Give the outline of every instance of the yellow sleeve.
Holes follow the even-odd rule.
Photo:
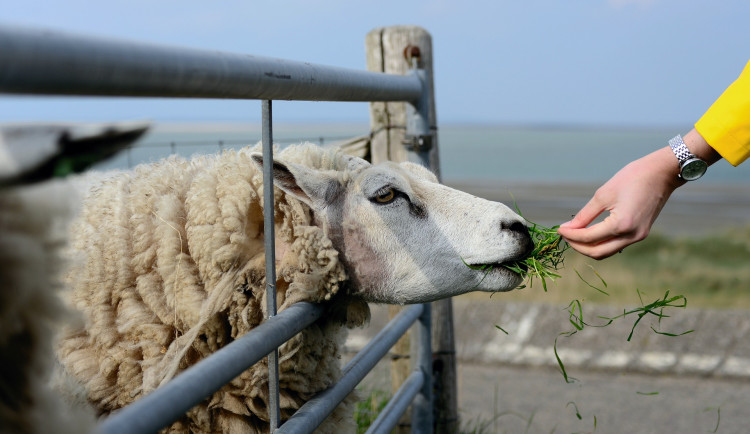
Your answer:
[[[725,159],[736,167],[750,156],[750,62],[748,62],[738,79],[727,88],[695,125],[696,129],[708,143],[714,149]]]

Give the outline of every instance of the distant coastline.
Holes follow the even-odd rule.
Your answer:
[[[750,191],[744,186],[718,185],[692,185],[675,191],[652,228],[652,232],[672,237],[705,237],[737,230],[747,231],[750,226]],[[445,182],[449,186],[489,200],[501,202],[511,207],[517,207],[528,220],[547,226],[557,225],[568,220],[589,201],[600,185],[593,183],[545,183],[498,181],[491,183],[484,181],[465,181]]]
[[[625,164],[661,146],[675,133],[676,128],[654,127],[591,127],[547,125],[543,127],[479,124],[446,124],[438,131],[442,179],[446,184],[482,197],[512,205],[514,200],[528,218],[546,225],[558,224],[567,220],[589,200],[597,188]],[[671,199],[654,227],[654,231],[676,236],[717,233],[739,227],[750,226],[750,164],[735,168],[723,161],[711,167],[703,179],[678,190]],[[104,165],[102,169],[121,168],[165,157],[174,151],[184,156],[200,153],[212,153],[223,149],[257,143],[260,139],[260,126],[252,123],[159,123],[135,148]],[[324,143],[369,133],[369,125],[362,123],[313,124],[280,123],[274,126],[274,140],[282,145],[302,141]]]

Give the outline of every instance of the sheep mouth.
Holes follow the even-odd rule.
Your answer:
[[[515,268],[520,269],[523,273],[524,274],[528,271],[528,267],[526,263],[524,262],[518,261],[514,261],[512,262],[508,262],[500,264],[500,266],[507,268]]]
[[[516,274],[525,274],[528,270],[528,266],[521,260],[512,260],[514,261],[501,262],[478,264],[470,264],[470,268],[477,270],[487,272],[496,270],[501,271],[505,271],[510,272]],[[516,270],[521,270],[522,273],[518,273]]]
[[[522,278],[526,276],[528,272],[528,266],[525,260],[528,258],[531,252],[529,251],[514,255],[504,261],[500,261],[483,263],[468,264],[464,262],[467,265],[472,269],[485,273],[490,273],[511,274]]]

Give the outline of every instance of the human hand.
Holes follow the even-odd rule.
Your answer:
[[[558,232],[576,251],[595,259],[605,259],[629,245],[644,239],[648,234],[654,222],[673,191],[685,182],[677,177],[678,169],[674,155],[667,146],[627,165],[613,176],[610,180],[597,190],[594,196],[575,216],[572,220],[561,225]],[[588,227],[605,210],[610,213],[604,220]]]

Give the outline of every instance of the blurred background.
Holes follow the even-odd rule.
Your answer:
[[[748,60],[747,49],[749,4],[742,0],[601,0],[581,2],[539,1],[535,2],[434,0],[403,2],[394,0],[351,2],[341,0],[265,2],[228,0],[217,4],[194,0],[140,0],[103,2],[39,0],[16,2],[3,0],[0,23],[50,27],[89,34],[283,58],[361,69],[365,66],[364,35],[373,28],[401,24],[420,25],[433,35],[438,120],[442,124],[519,124],[535,126],[595,126],[688,128],[739,73]],[[161,121],[259,121],[255,102],[211,101],[120,100],[115,104],[100,99],[47,101],[43,106],[36,101],[3,98],[0,115],[3,120],[110,120],[114,118],[146,118]],[[278,103],[276,117],[279,122],[368,122],[367,104]]]
[[[566,221],[585,204],[597,188],[625,164],[664,145],[673,135],[684,134],[750,61],[750,3],[745,0],[712,0],[482,1],[475,0],[363,1],[255,1],[137,0],[108,2],[37,0],[18,2],[0,0],[0,24],[47,28],[124,39],[258,55],[358,69],[365,69],[364,37],[376,27],[406,24],[422,26],[433,38],[436,101],[443,182],[489,199],[516,205],[528,219],[549,227]],[[564,306],[574,298],[609,307],[640,306],[639,290],[652,300],[669,291],[687,296],[690,308],[724,311],[749,309],[750,255],[750,165],[734,168],[723,161],[710,168],[706,177],[677,191],[656,223],[652,236],[611,259],[598,263],[570,253],[560,277],[545,293],[538,285],[508,294],[465,296],[467,304],[541,303]],[[69,123],[150,120],[155,126],[133,149],[102,165],[101,169],[130,167],[177,152],[185,156],[256,143],[260,138],[260,105],[259,101],[104,98],[55,98],[0,95],[0,123]],[[309,140],[323,144],[370,132],[367,103],[274,102],[274,139],[283,144]],[[512,372],[502,381],[484,373],[484,396],[473,388],[463,410],[479,418],[474,430],[481,433],[487,422],[514,410],[530,423],[538,409],[544,433],[563,416],[542,406],[518,408],[513,400],[503,403],[498,397],[519,373]],[[609,295],[590,289],[577,275],[596,285],[604,278]],[[722,394],[694,405],[709,407],[731,399]],[[713,428],[714,412],[702,415],[701,428]],[[485,323],[493,329],[499,317],[488,316]],[[517,384],[511,393],[531,394]],[[743,334],[750,325],[731,323]],[[724,429],[731,410],[724,404]],[[639,432],[663,432],[640,426]],[[462,308],[467,318],[478,313]]]
[[[442,177],[446,183],[495,200],[512,201],[511,194],[528,217],[546,225],[563,223],[590,198],[594,190],[628,162],[664,145],[674,134],[685,133],[741,71],[749,59],[747,46],[750,3],[743,0],[604,0],[584,2],[447,1],[383,1],[349,2],[340,0],[267,2],[230,0],[217,5],[193,0],[152,2],[143,0],[106,2],[33,0],[22,2],[3,1],[0,23],[66,30],[77,33],[282,58],[359,69],[365,69],[364,37],[375,27],[403,24],[419,25],[429,31],[433,37],[436,99]],[[159,158],[175,149],[184,154],[215,151],[223,144],[255,143],[259,139],[260,105],[258,101],[166,99],[14,97],[0,96],[0,122],[69,122],[151,120],[156,125],[142,143],[171,146],[138,152],[104,167],[114,167]],[[750,182],[750,165],[733,168],[722,160],[698,184],[679,191],[664,213],[671,218],[658,221],[655,231],[672,235],[712,234],[746,224],[745,186]],[[289,102],[274,102],[275,139],[284,142],[307,140],[318,142],[368,133],[369,116],[367,103]]]

